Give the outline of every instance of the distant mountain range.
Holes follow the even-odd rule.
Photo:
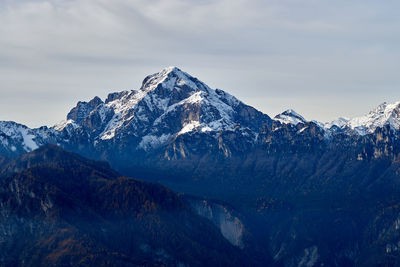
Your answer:
[[[216,139],[221,133],[234,132],[241,135],[251,143],[256,144],[261,129],[267,127],[273,131],[279,129],[279,123],[292,125],[314,123],[328,136],[339,129],[345,133],[364,135],[373,133],[378,127],[382,128],[387,125],[396,131],[400,129],[400,102],[390,104],[384,103],[364,116],[351,119],[341,118],[329,123],[323,123],[315,121],[308,121],[302,116],[293,110],[289,110],[277,115],[272,119],[268,116],[245,104],[229,94],[219,89],[213,90],[197,79],[175,67],[169,67],[155,74],[146,77],[140,89],[136,90],[111,93],[104,101],[97,97],[88,102],[80,102],[68,114],[66,120],[50,128],[45,126],[37,129],[30,129],[26,126],[11,122],[0,122],[0,143],[3,154],[15,155],[33,150],[46,143],[52,143],[78,145],[84,143],[93,147],[99,146],[127,138],[135,138],[135,149],[150,150],[173,143],[179,136],[200,133]]]
[[[361,135],[371,134],[374,133],[377,128],[381,128],[388,126],[395,131],[399,131],[400,127],[400,102],[396,102],[392,104],[389,104],[385,102],[380,105],[376,108],[368,113],[367,115],[351,119],[345,118],[339,118],[329,123],[323,123],[316,121],[312,121],[329,133],[339,128],[340,129],[349,134],[353,133]],[[300,115],[293,110],[288,110],[278,115],[274,118],[282,123],[291,124],[306,123],[307,121]]]
[[[279,266],[394,266],[400,264],[400,233],[397,227],[400,213],[400,102],[392,104],[383,103],[364,117],[350,119],[341,118],[330,123],[309,121],[293,110],[288,110],[272,118],[219,89],[212,89],[199,80],[175,67],[170,67],[145,78],[140,89],[109,94],[105,101],[97,97],[88,102],[79,102],[69,113],[65,121],[52,127],[32,129],[14,122],[0,122],[0,166],[6,166],[9,162],[25,153],[47,144],[53,144],[91,159],[107,161],[111,166],[124,175],[162,184],[184,194],[179,198],[194,212],[208,219],[233,246],[241,251],[256,265],[269,264]]]

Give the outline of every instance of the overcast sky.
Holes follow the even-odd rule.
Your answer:
[[[198,78],[213,88],[220,88],[271,116],[291,107],[309,119],[329,121],[339,116],[351,117],[364,114],[382,102],[400,101],[400,1],[338,0],[114,0],[0,0],[0,120],[13,120],[34,127],[53,124],[64,119],[68,111],[80,100],[89,100],[96,95],[104,99],[108,93],[128,89],[138,89],[145,76],[157,72],[166,66],[176,66]]]

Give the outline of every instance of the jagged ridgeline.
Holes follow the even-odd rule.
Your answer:
[[[398,227],[400,197],[400,103],[382,104],[365,116],[352,119],[341,118],[330,123],[311,121],[290,109],[272,118],[249,106],[222,90],[209,88],[206,84],[175,67],[171,67],[145,78],[140,89],[109,94],[105,100],[96,97],[88,102],[80,102],[70,112],[62,123],[50,128],[31,129],[13,122],[0,122],[0,164],[47,143],[55,144],[90,158],[109,162],[111,166],[124,175],[161,183],[176,191],[185,193],[184,201],[194,210],[206,217],[218,227],[225,238],[259,262],[266,262],[287,266],[309,266],[325,264],[329,266],[364,265],[391,265],[399,263],[400,239]],[[187,197],[188,193],[197,197]]]

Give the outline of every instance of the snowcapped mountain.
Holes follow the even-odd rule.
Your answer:
[[[326,131],[328,137],[330,133],[338,130],[344,133],[362,135],[374,133],[377,128],[381,128],[388,124],[393,130],[400,131],[400,101],[391,104],[383,103],[366,115],[350,119],[341,117],[331,122],[325,123],[316,121],[312,121]],[[308,121],[302,116],[291,109],[289,109],[280,114],[276,115],[273,119],[284,124],[289,124],[296,125],[300,123],[307,123]]]
[[[393,130],[400,130],[400,102],[396,102],[391,104],[384,102],[366,115],[358,117],[351,119],[340,118],[330,123],[325,124],[324,127],[329,130],[332,126],[336,126],[342,129],[350,129],[357,133],[361,135],[371,134],[379,127],[383,127],[388,124]]]
[[[279,114],[274,117],[274,119],[282,123],[287,124],[292,124],[296,125],[299,123],[306,123],[307,121],[304,117],[299,114],[292,109],[289,109]]]
[[[269,117],[248,106],[229,94],[219,89],[212,89],[202,82],[186,73],[175,67],[169,67],[155,74],[146,77],[140,89],[109,94],[104,103],[98,96],[88,102],[79,102],[67,116],[67,120],[55,126],[54,129],[61,131],[68,135],[85,132],[89,138],[96,144],[122,139],[129,136],[132,142],[137,142],[138,148],[145,149],[156,148],[171,141],[181,135],[196,133],[205,133],[217,138],[219,133],[227,131],[240,131],[247,135],[252,134],[254,137],[261,124],[271,122]]]
[[[276,116],[273,120],[268,116],[245,104],[233,96],[219,89],[212,89],[200,80],[175,67],[168,67],[155,74],[147,76],[138,90],[122,91],[109,94],[104,100],[96,96],[88,102],[79,102],[68,114],[66,120],[51,128],[43,127],[35,130],[13,122],[0,122],[0,149],[2,154],[18,154],[32,150],[46,143],[54,143],[75,151],[91,151],[87,154],[101,154],[105,151],[124,151],[129,154],[133,151],[148,151],[167,147],[184,155],[192,141],[196,140],[195,151],[200,147],[217,147],[227,156],[234,145],[239,152],[254,146],[274,142],[282,143],[286,141],[282,137],[269,135],[270,130],[279,130],[281,126],[290,124],[296,126],[301,123],[308,124],[301,129],[285,129],[286,133],[281,134],[290,141],[293,135],[302,134],[312,138],[324,131],[322,135],[326,137],[337,131],[348,134],[363,135],[374,132],[377,127],[382,127],[388,124],[394,129],[400,129],[400,102],[392,104],[384,103],[365,116],[352,119],[341,118],[330,123],[322,123],[315,121],[308,121],[295,111],[290,109]],[[321,129],[314,132],[314,126],[307,127],[314,123]],[[281,125],[276,125],[274,121]]]
[[[24,125],[19,124],[14,122],[6,121],[0,121],[0,151],[4,154],[29,152],[36,149],[40,146],[47,143],[55,140],[56,131],[47,127],[43,127],[35,129],[31,129]]]

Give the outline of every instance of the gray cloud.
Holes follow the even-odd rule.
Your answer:
[[[96,95],[104,97],[111,91],[138,88],[144,77],[170,65],[175,65],[203,80],[211,86],[223,89],[272,116],[288,108],[293,108],[310,119],[329,120],[339,116],[352,116],[361,114],[383,101],[394,101],[400,99],[398,74],[400,54],[398,50],[400,34],[400,19],[396,12],[400,6],[396,1],[386,1],[272,0],[232,1],[184,0],[112,0],[58,0],[12,1],[0,1],[0,111],[0,120],[15,120],[33,126],[52,124],[63,119],[67,111],[79,100],[89,99]]]

